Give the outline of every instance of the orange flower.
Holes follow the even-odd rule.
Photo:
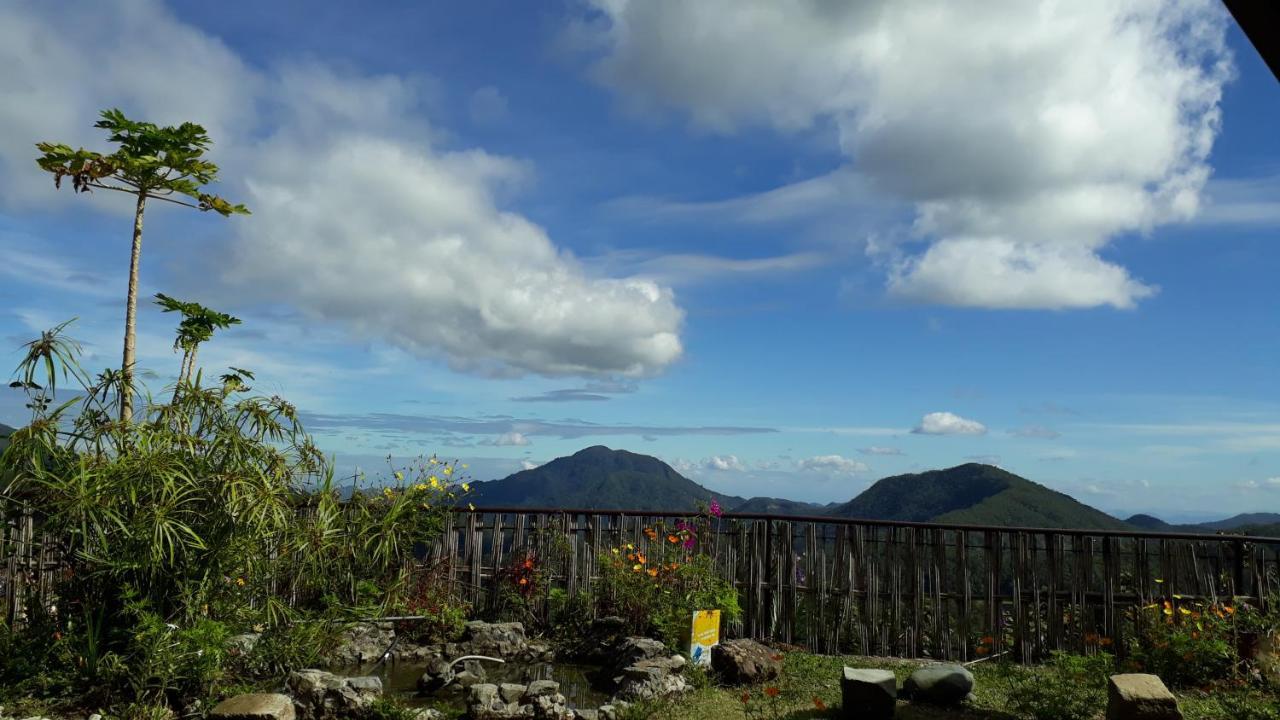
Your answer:
[[[668,569],[673,571],[679,568],[679,563],[676,562],[672,562],[668,565]]]
[[[773,686],[769,686],[764,688],[764,693],[771,698],[775,698],[779,696],[780,692],[778,688]]]
[[[652,528],[645,528],[643,531],[644,535],[651,540],[655,539],[657,536],[657,531]]]
[[[817,710],[822,711],[826,711],[826,706],[824,702],[819,698],[815,696],[812,699],[814,705]]]
[[[650,568],[647,572],[650,577],[656,577],[659,571],[655,568]]]
[[[743,704],[747,704],[750,700],[750,696],[749,692],[743,692],[740,698]]]
[[[646,556],[642,553],[637,553],[636,558],[637,562],[642,564],[647,562]]]
[[[679,537],[673,534],[669,534],[667,537],[668,542],[674,544],[679,542]]]
[[[1113,641],[1110,637],[1103,637],[1099,639],[1099,644],[1104,647],[1112,645]]]
[[[630,561],[635,562],[637,558],[636,554],[632,553],[630,553],[626,556],[628,561]]]
[[[528,580],[529,579],[521,577],[523,578],[520,578],[518,584],[522,585],[526,585],[528,584]]]
[[[979,655],[985,655],[990,652],[990,648],[984,645],[980,645],[975,649],[975,653]]]
[[[979,643],[986,644],[991,644],[994,642],[994,638],[989,635],[981,638]]]
[[[1232,606],[1224,606],[1224,610],[1227,614],[1231,615],[1235,615],[1236,609]]]
[[[780,662],[784,659],[783,655],[779,654],[774,654],[770,656],[772,660],[776,662]]]

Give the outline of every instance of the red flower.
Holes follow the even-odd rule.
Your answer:
[[[824,702],[819,698],[815,696],[812,699],[814,705],[817,710],[822,711],[826,711],[826,706]]]
[[[744,692],[741,696],[741,702],[746,705],[750,699],[750,692]]]
[[[771,698],[776,698],[780,693],[779,689],[773,686],[769,686],[764,688],[764,693]]]

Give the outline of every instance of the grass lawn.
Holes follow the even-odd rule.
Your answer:
[[[785,655],[783,677],[773,685],[779,689],[778,696],[771,700],[765,696],[764,686],[738,687],[717,687],[710,684],[703,673],[697,672],[692,677],[699,689],[672,700],[636,705],[627,718],[669,718],[673,720],[725,720],[744,718],[743,692],[749,693],[753,718],[784,718],[792,720],[841,717],[839,680],[844,666],[893,670],[901,682],[922,662],[860,657],[821,656],[791,651]],[[1017,720],[1052,720],[1070,716],[1047,714],[1038,717],[1017,713],[1011,702],[1013,677],[1019,669],[989,661],[970,668],[976,677],[975,701],[961,709],[944,709],[899,701],[897,717],[903,720],[982,719]],[[1268,720],[1273,717],[1280,719],[1280,694],[1249,689],[1176,690],[1185,719],[1190,720]],[[1096,718],[1102,718],[1105,711],[1105,687],[1093,687],[1097,699]],[[1030,670],[1049,685],[1048,668]],[[1059,711],[1063,704],[1049,701],[1046,706]],[[820,709],[815,697],[826,709]],[[1245,704],[1230,705],[1234,700]]]

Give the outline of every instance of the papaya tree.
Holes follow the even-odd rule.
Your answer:
[[[101,153],[58,143],[41,142],[36,145],[42,155],[36,159],[39,166],[54,175],[55,187],[60,188],[64,178],[70,178],[72,190],[77,193],[100,189],[126,193],[136,197],[126,308],[123,357],[119,388],[121,421],[132,419],[138,277],[144,217],[147,201],[152,199],[203,211],[213,211],[223,216],[248,213],[247,209],[206,191],[206,187],[217,180],[218,166],[203,157],[212,142],[203,126],[188,122],[175,127],[131,120],[118,109],[104,110],[95,127],[108,131],[110,142],[117,146],[113,153]]]
[[[196,359],[199,345],[211,339],[215,330],[224,329],[233,325],[241,324],[241,320],[228,314],[213,310],[195,302],[180,301],[161,293],[157,293],[155,302],[166,312],[179,312],[183,318],[180,323],[174,345],[174,351],[182,350],[183,356],[174,395],[176,403],[179,386],[191,382],[196,364]]]

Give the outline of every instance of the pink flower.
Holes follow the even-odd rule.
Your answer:
[[[710,501],[709,511],[711,515],[718,518],[722,516],[722,509],[717,500],[713,499]]]

